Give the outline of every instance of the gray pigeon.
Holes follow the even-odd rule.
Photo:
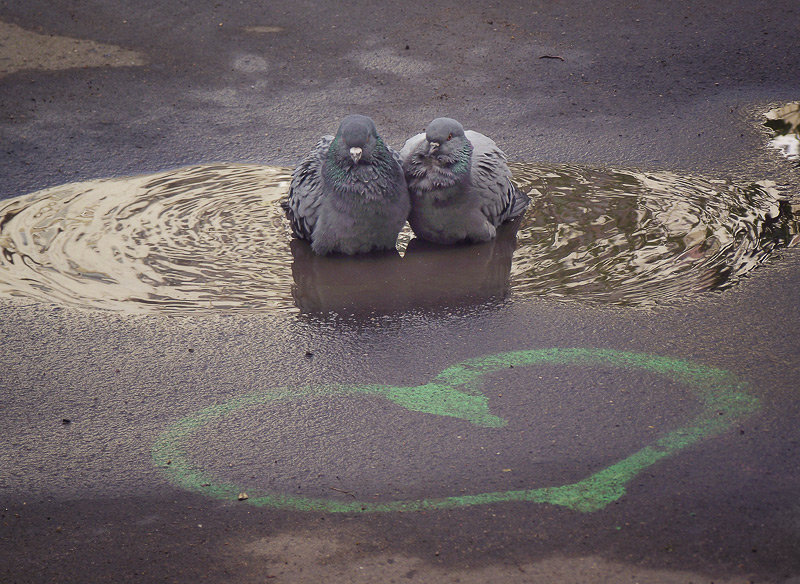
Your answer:
[[[410,208],[409,196],[398,154],[385,145],[371,119],[360,115],[350,115],[341,122],[336,136],[324,136],[293,173],[289,194],[283,205],[296,236],[309,241],[314,252],[323,255],[331,253],[355,254],[394,248],[399,233],[407,219]]]
[[[405,144],[400,153],[411,198],[412,206],[409,222],[416,236],[435,243],[448,244],[465,241],[476,242],[488,241],[495,237],[497,226],[524,213],[530,201],[529,197],[517,189],[510,181],[511,175],[504,154],[490,138],[473,131],[465,131],[460,123],[451,118],[437,118],[430,123],[425,132],[410,138]]]

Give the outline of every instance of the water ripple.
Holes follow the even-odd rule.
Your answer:
[[[770,146],[778,150],[788,159],[800,165],[800,102],[794,102],[771,110],[764,115],[768,121],[764,124],[773,131],[774,135],[770,142]]]
[[[290,291],[291,261],[288,232],[276,201],[287,192],[291,171],[261,166],[219,165],[194,167],[147,176],[69,184],[5,202],[0,209],[0,247],[3,252],[0,267],[0,291],[9,294],[23,294],[42,299],[123,311],[145,311],[151,309],[287,309],[293,307]]]
[[[789,245],[798,225],[775,185],[766,181],[743,186],[726,181],[681,176],[671,173],[648,173],[566,166],[515,165],[511,165],[516,181],[535,199],[518,233],[519,249],[511,269],[512,289],[519,294],[538,294],[620,304],[646,304],[679,297],[686,293],[725,288],[763,261],[776,246]]]
[[[767,182],[745,185],[665,173],[647,173],[557,165],[512,164],[517,185],[534,199],[524,219],[501,230],[496,241],[473,246],[436,246],[414,239],[407,227],[401,235],[397,252],[352,258],[315,256],[306,243],[292,239],[278,202],[288,191],[290,168],[223,164],[192,167],[145,176],[74,183],[0,202],[0,293],[87,307],[127,312],[252,311],[329,313],[334,312],[386,312],[427,307],[450,308],[518,297],[543,296],[587,302],[639,305],[682,298],[691,293],[725,287],[763,261],[773,249],[796,240],[797,220],[776,186]]]

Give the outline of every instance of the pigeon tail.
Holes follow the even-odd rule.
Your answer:
[[[520,190],[514,185],[512,183],[512,199],[508,209],[507,220],[510,220],[520,216],[525,212],[531,201],[530,197],[525,193]]]

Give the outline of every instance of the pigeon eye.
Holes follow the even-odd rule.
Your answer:
[[[450,141],[452,137],[452,133],[450,133],[447,138],[448,141]]]

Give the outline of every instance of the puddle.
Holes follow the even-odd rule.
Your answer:
[[[767,119],[766,126],[773,130],[774,136],[769,145],[781,151],[784,156],[800,165],[800,102],[794,102],[769,111],[765,115]]]
[[[511,164],[515,178],[534,200],[518,233],[518,246],[511,272],[512,287],[518,295],[534,294],[618,304],[641,305],[679,298],[692,293],[725,288],[762,262],[777,247],[796,244],[797,221],[775,185],[767,181],[741,186],[725,181],[682,176],[669,173],[644,173],[563,166],[546,167]]]
[[[69,184],[0,203],[0,292],[91,307],[133,312],[156,310],[248,309],[292,309],[290,240],[277,201],[289,190],[290,170],[254,166],[216,165],[194,167],[146,176]]]
[[[648,174],[571,166],[512,164],[516,183],[534,198],[525,218],[500,230],[496,241],[473,246],[437,246],[416,240],[407,228],[401,235],[397,252],[352,258],[315,256],[305,242],[293,240],[278,203],[288,190],[291,169],[249,165],[206,165],[138,177],[73,183],[0,202],[0,293],[99,309],[132,312],[251,311],[316,313],[382,313],[428,308],[454,308],[534,296],[637,306],[683,298],[688,294],[725,287],[763,261],[777,247],[796,243],[797,222],[775,186],[765,182],[745,186],[665,173]]]

